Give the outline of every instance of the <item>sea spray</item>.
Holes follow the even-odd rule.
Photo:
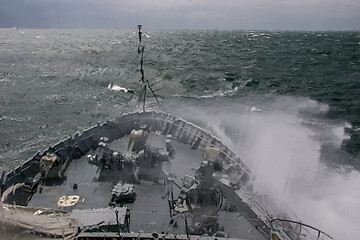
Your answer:
[[[261,204],[265,204],[271,214],[276,217],[282,217],[284,212],[292,212],[291,216],[296,216],[303,222],[317,227],[338,239],[357,239],[356,224],[360,215],[360,205],[357,200],[360,196],[360,191],[357,186],[360,181],[360,173],[355,170],[345,172],[341,171],[342,166],[327,165],[337,159],[323,159],[324,156],[336,158],[344,156],[340,147],[343,140],[348,138],[343,128],[350,126],[345,122],[336,122],[328,120],[324,116],[329,109],[327,105],[305,98],[299,98],[287,96],[273,96],[267,99],[261,96],[245,98],[239,103],[229,102],[223,99],[206,105],[200,99],[194,100],[186,98],[176,99],[167,103],[166,111],[173,111],[174,115],[181,116],[202,126],[218,137],[249,165],[253,173],[252,180],[254,196]],[[329,144],[337,155],[328,156],[325,152]],[[266,199],[264,195],[271,196],[275,203]],[[171,107],[178,105],[177,110]],[[250,111],[256,108],[260,111]]]

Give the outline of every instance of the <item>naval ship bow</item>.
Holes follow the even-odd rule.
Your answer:
[[[144,47],[141,42],[142,32],[139,24],[139,42],[138,53],[141,57],[140,73],[140,91],[135,91],[125,104],[125,108],[136,93],[139,93],[139,102],[143,101],[143,111],[121,114],[117,118],[94,126],[62,141],[37,154],[10,172],[3,172],[0,180],[1,188],[1,213],[0,222],[3,231],[19,234],[27,239],[134,239],[260,239],[333,239],[325,233],[299,221],[290,212],[278,218],[261,204],[256,196],[252,191],[251,170],[239,157],[217,138],[207,131],[190,122],[163,112],[145,110],[147,89],[158,99],[149,82],[144,78],[143,63]]]

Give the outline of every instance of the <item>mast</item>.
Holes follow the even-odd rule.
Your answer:
[[[145,112],[146,98],[147,89],[148,87],[155,98],[157,102],[159,102],[158,101],[157,97],[150,84],[148,80],[145,80],[144,72],[143,67],[144,51],[145,47],[142,43],[142,35],[141,28],[142,30],[142,25],[138,25],[139,44],[138,47],[138,54],[141,54],[140,63],[140,69],[141,77],[140,81],[143,87],[143,89],[140,93],[139,100],[140,103],[142,96],[143,98],[143,112]]]
[[[138,33],[139,41],[138,48],[138,52],[141,56],[140,61],[140,69],[141,77],[139,81],[140,85],[139,87],[140,89],[138,98],[139,106],[142,101],[143,108],[143,112],[145,112],[146,101],[147,87],[151,92],[152,94],[155,98],[158,104],[159,103],[158,99],[149,82],[149,80],[147,80],[146,81],[143,67],[144,63],[144,51],[145,47],[142,43],[142,35],[141,28],[142,30],[142,25],[138,25]],[[128,100],[121,114],[122,115],[131,99],[132,99],[135,93],[134,91]]]

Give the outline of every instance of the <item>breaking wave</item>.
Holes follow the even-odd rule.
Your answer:
[[[183,100],[181,109],[174,113],[199,124],[216,135],[242,158],[252,169],[254,175],[253,179],[254,195],[260,196],[264,194],[271,196],[275,201],[275,206],[268,202],[263,202],[275,216],[281,216],[282,212],[292,212],[303,222],[317,227],[339,239],[357,239],[357,225],[360,214],[360,190],[357,185],[360,180],[360,173],[350,167],[345,169],[340,165],[335,167],[329,163],[338,161],[340,159],[328,159],[345,157],[346,153],[341,150],[341,142],[348,138],[344,128],[350,127],[348,122],[336,122],[324,119],[323,116],[329,109],[327,105],[305,98],[300,98],[285,96],[274,96],[270,99],[259,96],[255,96],[250,99],[241,99],[240,104],[223,100],[221,104],[217,103],[205,105],[200,101],[190,103]],[[338,152],[334,155],[327,154],[329,144],[333,152]],[[169,103],[169,112],[172,104],[181,105],[177,103]],[[257,107],[252,107],[249,103],[253,103]],[[254,108],[262,111],[250,111]]]

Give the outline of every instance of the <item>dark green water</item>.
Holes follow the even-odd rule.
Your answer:
[[[160,99],[160,106],[149,95],[147,107],[169,112],[204,127],[223,140],[251,166],[255,173],[254,186],[258,192],[274,195],[277,200],[286,201],[304,220],[338,236],[344,236],[348,239],[356,239],[356,221],[360,213],[358,184],[360,180],[360,43],[360,32],[253,32],[231,31],[177,31],[173,32],[149,32],[144,36],[145,50],[145,77],[151,82]],[[137,91],[140,78],[137,33],[102,30],[29,30],[1,29],[0,37],[0,169],[10,169],[53,144],[88,127],[116,116],[123,110],[125,103],[131,94],[116,90],[116,86]],[[135,99],[129,103],[128,111],[141,109]],[[115,88],[109,89],[109,83],[114,84]]]
[[[338,159],[343,164],[359,168],[360,130],[360,32],[252,32],[230,31],[179,31],[177,32],[151,32],[143,39],[146,45],[145,62],[145,70],[146,78],[155,83],[154,89],[162,89],[156,93],[162,96],[164,105],[175,96],[196,102],[199,97],[207,96],[207,103],[217,101],[239,102],[252,96],[259,101],[266,96],[288,96],[308,98],[329,106],[328,111],[320,113],[320,117],[330,121],[347,122],[345,130],[350,137],[342,142],[342,149],[349,155],[344,159]],[[138,72],[139,60],[136,53],[137,37],[135,33],[113,31],[61,30],[4,30],[0,34],[0,122],[1,126],[0,153],[0,165],[18,163],[29,157],[35,152],[76,131],[106,119],[123,105],[129,94],[108,91],[107,87],[110,82],[126,88],[136,89],[140,76]]]

